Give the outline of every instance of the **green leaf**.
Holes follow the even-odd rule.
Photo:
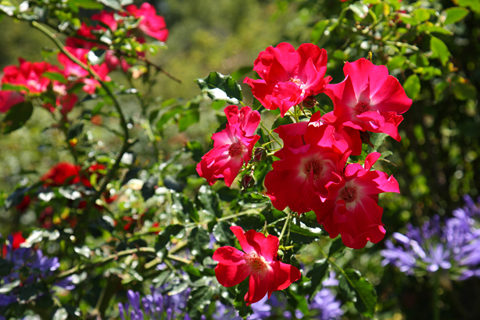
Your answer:
[[[55,72],[46,72],[42,74],[42,76],[54,81],[57,81],[62,83],[66,83],[68,82],[62,74]]]
[[[122,3],[120,1],[116,0],[97,0],[100,2],[113,9],[119,11],[117,10],[122,10]]]
[[[162,130],[166,123],[177,114],[185,110],[180,106],[178,106],[174,107],[174,108],[163,113],[159,120],[156,124],[156,126],[158,130]]]
[[[22,85],[14,85],[6,83],[1,86],[2,90],[7,91],[24,91],[28,92],[29,90],[28,88]]]
[[[231,224],[223,221],[221,221],[217,223],[213,229],[213,234],[215,237],[218,243],[222,245],[228,245],[234,247],[235,243],[232,231],[230,229]]]
[[[80,136],[83,131],[84,125],[81,121],[80,123],[75,124],[70,127],[67,133],[67,139],[70,140]]]
[[[475,87],[471,83],[467,82],[459,82],[454,84],[453,88],[453,92],[456,98],[456,99],[461,100],[469,100],[467,99],[475,100],[477,96],[477,91]]]
[[[414,11],[413,12],[414,17],[420,22],[422,22],[427,20],[430,18],[430,14],[427,9],[423,8],[419,8]]]
[[[345,249],[345,246],[342,241],[341,237],[337,237],[332,243],[329,249],[328,257],[331,257],[336,253],[342,250],[343,249]]]
[[[293,241],[298,243],[307,244],[319,239],[322,233],[320,229],[318,233],[312,232],[312,228],[309,228],[305,226],[302,227],[295,224],[291,224],[290,229],[290,235]]]
[[[79,8],[95,10],[99,10],[103,9],[103,5],[93,0],[70,0],[72,1],[68,1],[69,5],[74,5],[74,6]],[[79,9],[75,10],[73,11],[79,11],[77,10]]]
[[[237,81],[242,77],[248,73],[254,70],[252,66],[244,66],[246,67],[241,67],[232,73],[231,74],[230,76],[235,80]]]
[[[20,280],[16,280],[12,282],[11,282],[0,287],[0,294],[6,294],[8,293],[21,284]]]
[[[171,236],[175,236],[177,235],[185,229],[184,226],[180,225],[168,225],[164,230],[160,232],[156,240],[155,244],[155,248],[157,251],[162,250],[164,249],[166,245],[170,242]]]
[[[317,43],[323,35],[330,21],[328,20],[321,20],[315,24],[311,33],[311,42],[313,43]]]
[[[427,21],[418,27],[418,32],[437,33],[448,35],[452,35],[453,33],[449,30],[442,27],[436,26],[432,23]]]
[[[419,77],[415,74],[414,74],[410,76],[409,76],[403,85],[403,86],[408,97],[413,100],[416,100],[421,89],[421,86]]]
[[[189,311],[189,314],[192,319],[200,319],[201,315],[204,311],[206,305],[210,304],[211,301],[215,292],[215,286],[202,286],[200,287],[194,288],[190,294],[190,297],[187,303],[187,307]]]
[[[393,70],[398,68],[402,68],[405,67],[405,63],[407,59],[402,55],[398,55],[394,57],[388,62],[387,67],[389,70]]]
[[[189,109],[183,112],[180,117],[179,122],[179,131],[181,132],[185,131],[188,127],[194,124],[199,122],[200,118],[199,108],[199,104],[191,102],[190,105]]]
[[[5,117],[1,125],[3,133],[6,134],[10,133],[22,127],[30,118],[33,112],[33,106],[31,102],[27,101],[15,105],[7,112]]]
[[[212,100],[225,100],[229,103],[236,104],[243,100],[243,96],[240,85],[230,76],[226,75],[223,75],[218,72],[211,72],[207,77],[203,78],[195,79],[202,92],[206,92]]]
[[[197,141],[189,141],[186,146],[186,150],[192,152],[192,159],[196,162],[200,162],[202,157],[204,154],[203,148],[201,144]]]
[[[321,284],[326,275],[329,265],[330,264],[326,261],[325,261],[321,263],[315,263],[312,269],[305,275],[311,279],[311,286],[309,292],[310,298],[309,296],[309,301],[310,303],[313,299],[315,295],[321,288]]]
[[[460,7],[452,7],[454,8],[450,8],[445,11],[446,15],[446,20],[445,18],[444,24],[446,25],[458,22],[462,20],[468,15],[469,11],[468,9]]]
[[[449,82],[445,81],[440,81],[442,82],[437,83],[434,88],[435,100],[438,101],[440,100],[443,95],[445,91],[449,86],[450,85]]]
[[[5,277],[9,275],[10,275],[11,272],[14,265],[12,262],[0,258],[0,277]]]
[[[374,316],[377,299],[376,291],[371,283],[367,279],[363,278],[357,270],[348,269],[339,275],[339,287],[340,291],[345,298],[354,302],[357,310],[365,316],[370,317]]]
[[[476,0],[457,0],[458,5],[464,7],[470,7],[472,11],[477,12],[475,13],[480,13],[480,1]]]
[[[432,36],[431,39],[430,43],[430,47],[432,51],[433,54],[432,54],[431,58],[439,58],[439,59],[444,67],[445,66],[451,54],[450,53],[447,47],[443,41],[437,38]]]
[[[201,252],[207,249],[209,245],[210,237],[206,230],[201,227],[195,227],[191,232],[188,237],[188,246],[191,251],[191,253],[195,256],[199,255]]]
[[[209,186],[203,185],[199,190],[198,194],[198,198],[200,201],[202,207],[207,211],[218,218],[222,216],[223,213],[221,209],[220,210],[219,198],[215,191],[214,193]]]
[[[351,10],[362,19],[363,19],[367,16],[369,8],[368,10],[368,8],[363,2],[359,1],[349,6],[350,10]]]

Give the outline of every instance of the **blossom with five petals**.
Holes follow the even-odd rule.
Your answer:
[[[334,111],[324,116],[327,119],[340,125],[363,131],[386,133],[399,142],[401,138],[398,132],[398,126],[403,119],[401,115],[409,109],[413,101],[408,98],[402,86],[396,78],[388,74],[388,69],[384,66],[377,66],[368,60],[362,58],[352,63],[346,62],[344,68],[345,80],[337,84],[327,84],[325,92],[332,100],[334,105]]]
[[[378,193],[393,192],[399,193],[399,184],[393,176],[388,177],[386,173],[370,169],[380,156],[379,152],[370,153],[366,158],[364,167],[357,163],[350,164],[346,166],[341,184],[333,184],[325,186],[329,189],[329,194],[331,198],[335,199],[333,206],[325,206],[325,211],[317,215],[318,220],[329,234],[330,238],[335,238],[340,234],[345,245],[351,248],[358,249],[362,248],[366,245],[367,241],[377,243],[382,240],[385,234],[384,225],[381,220],[383,212],[383,208],[378,205]]]
[[[255,144],[261,136],[254,134],[260,122],[260,115],[257,111],[253,111],[250,107],[246,106],[238,110],[238,106],[233,105],[226,107],[224,111],[227,117],[227,123],[225,129],[212,135],[212,140],[214,140],[214,148],[204,155],[196,168],[198,174],[206,179],[211,186],[219,179],[223,178],[227,186],[231,185],[242,167],[243,163],[248,163],[252,156],[252,151]]]
[[[155,9],[150,3],[145,2],[138,8],[134,5],[130,5],[126,7],[126,10],[136,18],[141,18],[138,28],[144,33],[151,37],[163,42],[167,40],[169,33],[164,19],[162,16],[158,16]]]
[[[309,43],[305,43],[299,46],[297,50],[289,43],[280,43],[275,48],[271,46],[260,53],[254,64],[254,69],[262,79],[258,80],[247,78],[243,81],[251,86],[253,95],[268,109],[273,110],[279,108],[282,118],[291,107],[299,104],[308,97],[319,94],[323,92],[326,84],[331,80],[331,76],[324,79],[327,67],[327,54],[325,49],[321,49],[317,46]]]
[[[229,287],[237,285],[250,276],[249,281],[249,290],[244,298],[248,305],[260,301],[268,293],[269,298],[274,291],[283,290],[287,288],[294,282],[301,278],[301,273],[297,268],[291,265],[283,263],[277,259],[277,253],[279,246],[279,239],[272,235],[266,236],[262,233],[251,230],[244,232],[241,227],[235,226],[229,227],[237,238],[243,250],[243,252],[235,248],[228,246],[218,248],[213,255],[213,260],[219,262],[215,269],[216,278],[222,286]]]

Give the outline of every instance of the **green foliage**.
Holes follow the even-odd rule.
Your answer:
[[[242,91],[240,86],[231,76],[227,76],[223,75],[218,72],[211,72],[206,78],[196,79],[196,81],[202,91],[203,92],[207,93],[209,97],[213,100],[224,100],[232,104],[237,104],[243,100],[243,96]]]
[[[367,279],[363,278],[357,270],[347,269],[339,276],[339,287],[340,291],[345,298],[354,302],[357,310],[365,316],[369,317],[373,317],[377,300],[376,292],[372,284]]]

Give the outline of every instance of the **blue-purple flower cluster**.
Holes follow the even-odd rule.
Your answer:
[[[8,241],[3,250],[2,263],[8,271],[6,275],[0,277],[0,286],[2,289],[9,288],[0,293],[0,320],[2,320],[5,313],[9,306],[17,303],[21,300],[19,296],[21,288],[25,288],[29,286],[33,286],[37,283],[43,282],[52,276],[56,270],[61,266],[57,257],[50,258],[44,255],[42,251],[24,247],[14,248],[13,243],[13,237],[9,236]],[[66,290],[72,290],[74,287],[70,278],[66,278],[53,284]],[[21,303],[27,303],[38,298],[44,294],[44,292],[37,292],[27,299],[29,300]]]
[[[480,209],[469,196],[464,196],[465,206],[453,211],[453,217],[445,219],[442,225],[440,216],[436,215],[429,221],[423,224],[421,228],[408,225],[406,234],[394,233],[392,237],[396,240],[397,246],[390,240],[386,241],[387,250],[382,250],[381,254],[385,258],[382,262],[383,266],[391,263],[407,274],[412,275],[418,272],[435,272],[440,269],[448,270],[453,279],[462,280],[475,276],[480,278],[480,230],[477,226],[480,215]]]
[[[151,287],[151,294],[140,299],[140,293],[128,290],[127,294],[128,302],[124,304],[120,303],[118,305],[120,318],[123,320],[165,319],[165,320],[180,319],[190,320],[190,318],[186,312],[186,305],[190,292],[189,288],[180,293],[173,295],[162,294],[158,289]]]
[[[341,307],[340,301],[336,300],[335,294],[327,287],[332,286],[338,286],[338,280],[335,279],[335,273],[331,272],[329,278],[322,283],[324,288],[319,291],[314,297],[309,305],[309,314],[308,319],[331,320],[340,319],[344,313]],[[293,315],[291,311],[285,309],[286,303],[279,293],[274,293],[269,300],[266,295],[262,300],[250,305],[254,313],[246,318],[249,320],[260,320],[269,318],[300,319],[307,318],[299,309],[295,310]],[[216,303],[216,311],[213,315],[213,320],[240,320],[242,319],[234,308],[225,306],[218,301]]]
[[[189,320],[190,318],[186,312],[186,306],[190,290],[188,289],[176,295],[172,295],[162,294],[160,290],[151,286],[151,294],[141,298],[140,293],[129,290],[127,293],[128,303],[118,303],[120,319],[129,320],[166,319],[164,320],[182,319]],[[309,319],[332,320],[339,319],[343,314],[340,301],[336,300],[334,294],[327,286],[337,286],[339,281],[335,279],[335,274],[331,273],[330,278],[324,281],[324,288],[316,294],[312,302],[309,306],[311,313]],[[257,320],[266,319],[270,317],[279,318],[292,319],[293,317],[290,311],[285,310],[286,302],[278,295],[274,294],[269,300],[266,296],[258,302],[250,305],[254,313],[247,317],[248,320]],[[219,301],[215,301],[215,311],[211,317],[215,320],[242,320],[237,311],[231,306],[226,306]],[[295,318],[302,319],[305,315],[299,310],[295,310]],[[202,320],[206,319],[205,315],[202,315]]]

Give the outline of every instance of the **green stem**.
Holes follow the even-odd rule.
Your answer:
[[[440,320],[440,309],[438,305],[439,299],[439,293],[438,295],[439,288],[439,272],[436,272],[433,277],[433,320]]]
[[[284,235],[288,225],[290,224],[291,218],[291,212],[288,212],[287,215],[287,217],[282,229],[281,233],[279,237],[279,241],[281,241]]]
[[[270,138],[273,138],[276,143],[277,141],[277,144],[281,147],[282,145],[278,140],[271,132],[271,131],[268,130],[263,123],[264,122],[260,122],[261,127],[272,137]]]
[[[104,258],[97,262],[83,265],[79,265],[73,268],[60,273],[57,277],[57,279],[63,279],[68,277],[74,274],[89,270],[98,267],[102,266],[108,263],[134,254],[138,255],[147,256],[156,256],[156,251],[154,248],[146,247],[139,247],[141,248],[131,249],[127,250],[116,253]],[[180,262],[191,265],[192,261],[183,258],[169,253],[166,257],[166,259],[172,260]]]

